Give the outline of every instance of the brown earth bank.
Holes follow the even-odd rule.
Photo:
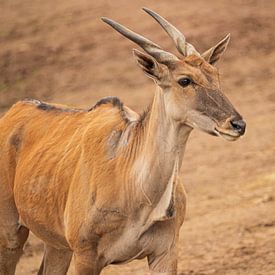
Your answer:
[[[0,110],[2,114],[17,100],[29,97],[87,108],[94,104],[99,98],[109,95],[116,95],[127,105],[139,111],[143,109],[149,104],[154,92],[154,84],[143,76],[132,57],[133,44],[120,36],[100,21],[100,16],[110,17],[145,35],[168,50],[175,52],[174,47],[167,36],[154,21],[141,11],[141,7],[146,6],[158,12],[175,24],[201,52],[213,45],[230,31],[232,40],[225,56],[219,65],[223,89],[246,120],[247,124],[247,134],[240,140],[233,143],[209,136],[195,130],[189,140],[182,170],[182,177],[188,193],[187,219],[181,230],[179,248],[179,274],[195,274],[242,275],[275,274],[275,65],[275,47],[274,16],[275,4],[274,0],[186,1],[177,0],[169,1],[102,1],[80,0],[38,1],[0,0],[1,13],[0,20]],[[16,274],[36,274],[42,257],[43,244],[32,235],[25,248],[25,253],[18,266]],[[123,266],[112,266],[105,269],[102,274],[147,274],[146,261],[136,261]],[[73,275],[73,264],[69,272]]]

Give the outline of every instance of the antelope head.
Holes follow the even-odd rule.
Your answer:
[[[223,93],[220,86],[219,75],[218,71],[215,65],[225,50],[231,37],[228,35],[216,45],[200,55],[194,47],[186,41],[185,37],[181,32],[162,17],[156,13],[146,8],[142,9],[155,19],[173,40],[181,56],[180,58],[175,55],[164,50],[159,46],[153,42],[110,19],[103,17],[102,20],[111,26],[120,33],[140,46],[146,53],[141,52],[137,50],[133,51],[138,63],[147,76],[154,79],[155,83],[160,87],[164,95],[166,112],[172,119],[182,124],[188,125],[193,128],[197,128],[212,135],[221,136],[228,140],[235,140],[239,137],[244,134],[246,125],[243,119]]]

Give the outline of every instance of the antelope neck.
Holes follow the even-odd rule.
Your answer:
[[[175,163],[178,162],[179,169],[181,166],[182,160],[186,143],[189,135],[191,131],[190,127],[184,125],[174,121],[167,114],[167,109],[165,103],[165,92],[158,88],[155,95],[150,113],[145,125],[143,139],[141,142],[141,151],[134,164],[134,172],[137,184],[139,185],[150,204],[157,204],[165,191],[168,183],[175,169]]]

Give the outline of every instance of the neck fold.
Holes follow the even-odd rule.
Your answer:
[[[155,94],[151,110],[144,124],[144,128],[143,137],[140,143],[140,152],[135,161],[133,169],[135,181],[142,191],[149,204],[157,204],[165,191],[168,183],[173,173],[176,161],[178,162],[177,167],[181,167],[185,146],[189,135],[192,129],[169,118],[165,104],[165,93],[159,87]]]

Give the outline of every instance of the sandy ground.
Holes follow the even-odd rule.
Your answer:
[[[38,1],[0,0],[1,11],[0,22],[0,113],[5,112],[16,100],[29,97],[88,108],[100,98],[109,95],[117,95],[128,105],[136,110],[140,111],[148,105],[153,96],[154,84],[145,78],[142,73],[136,66],[131,53],[133,44],[120,36],[100,21],[100,16],[109,16],[123,23],[160,44],[168,50],[176,51],[169,39],[153,20],[139,9],[143,6],[148,6],[165,16],[182,30],[190,41],[202,52],[214,44],[228,32],[232,34],[232,41],[223,61],[219,64],[224,91],[247,121],[247,133],[241,140],[231,143],[194,130],[188,143],[182,171],[182,177],[188,193],[187,219],[181,231],[179,247],[179,273],[186,275],[216,274],[221,275],[260,275],[275,274],[275,80],[275,46],[274,17],[275,4],[274,0],[186,1],[96,1],[86,0]],[[36,274],[43,254],[43,244],[32,235],[25,248],[25,253],[18,266],[16,274]],[[112,266],[105,269],[103,274],[139,275],[148,273],[145,261],[135,261],[123,266]],[[73,275],[73,266],[69,273]]]

